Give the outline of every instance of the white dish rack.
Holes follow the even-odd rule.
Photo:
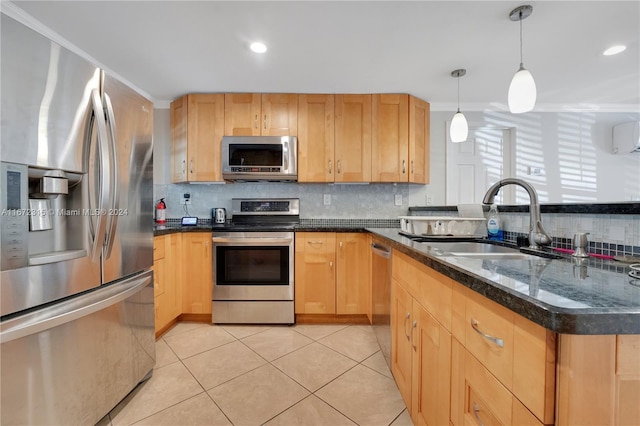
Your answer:
[[[450,216],[399,216],[401,227],[401,231],[407,234],[422,236],[443,236],[447,235],[454,236],[476,236],[481,237],[486,236],[485,218],[469,218]]]

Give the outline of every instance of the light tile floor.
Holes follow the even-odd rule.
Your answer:
[[[197,323],[181,322],[163,335],[156,343],[156,364],[152,377],[133,391],[97,425],[102,426],[141,425],[283,425],[287,426],[310,425],[388,425],[399,426],[412,425],[410,417],[383,357],[371,327],[357,325],[235,326],[219,326]]]

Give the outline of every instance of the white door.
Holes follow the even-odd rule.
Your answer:
[[[447,136],[446,157],[446,205],[454,205],[468,203],[481,203],[486,191],[491,185],[504,177],[511,177],[511,149],[514,132],[508,128],[501,128],[493,126],[471,125],[469,131],[469,136],[466,142],[454,143]],[[513,192],[513,186],[507,186],[498,193],[495,200],[499,204],[510,204],[514,203]]]

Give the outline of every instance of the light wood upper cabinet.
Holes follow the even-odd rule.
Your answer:
[[[425,184],[429,183],[430,170],[429,166],[430,158],[430,104],[413,96],[409,96],[409,182]]]
[[[335,139],[334,94],[300,94],[298,100],[298,182],[333,182],[335,170],[334,163],[334,143]]]
[[[403,94],[373,94],[372,99],[372,174],[371,181],[376,182],[407,182],[409,171],[409,148],[408,144],[409,136],[409,95]]]
[[[188,94],[172,102],[170,111],[171,131],[172,182],[221,181],[221,140],[224,128],[224,94]]]
[[[402,94],[373,94],[372,143],[372,182],[395,182],[428,183],[429,175],[430,107],[428,103],[413,96]]]
[[[225,117],[224,132],[225,136],[297,136],[298,129],[297,118],[298,94],[265,94],[243,93],[224,94],[225,100]]]
[[[371,182],[371,127],[372,95],[368,94],[361,95],[351,94],[336,94],[335,99],[335,182]]]
[[[182,260],[184,281],[182,299],[182,313],[191,314],[212,314],[212,291],[213,285],[212,268],[211,233],[194,232],[181,234],[183,238],[182,247]]]

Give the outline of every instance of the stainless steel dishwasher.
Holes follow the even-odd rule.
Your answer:
[[[391,302],[391,249],[383,244],[379,240],[374,239],[371,245],[372,253],[372,325],[385,360],[390,368],[391,344],[390,312]]]

